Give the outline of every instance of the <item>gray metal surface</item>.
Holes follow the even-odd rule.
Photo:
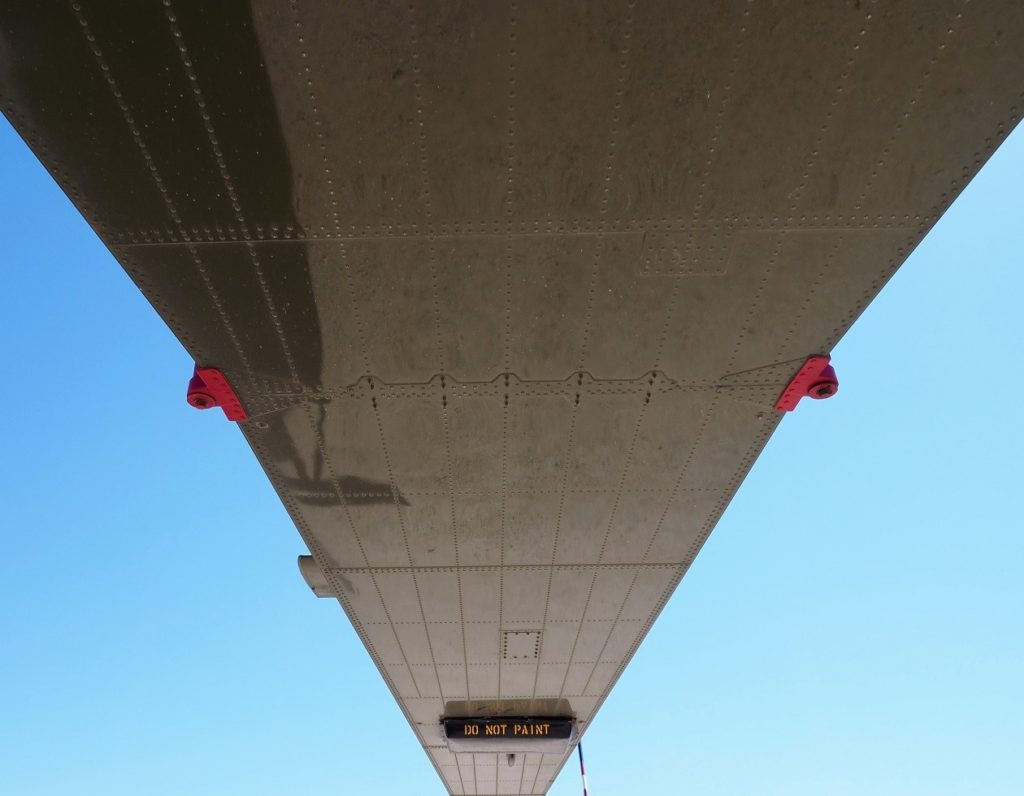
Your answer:
[[[218,2],[7,4],[0,11],[0,106],[195,359],[228,374],[253,417],[241,427],[314,557],[303,573],[342,605],[452,794],[544,794],[565,760],[559,755],[450,754],[438,721],[446,713],[574,714],[585,730],[778,423],[774,400],[807,355],[827,353],[1017,121],[1024,87],[1024,7],[1014,2],[858,3],[328,3]]]

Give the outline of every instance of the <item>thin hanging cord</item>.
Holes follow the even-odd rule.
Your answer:
[[[585,769],[582,745],[581,740],[577,746],[579,757],[581,775],[583,786],[583,796],[588,796],[588,792]]]

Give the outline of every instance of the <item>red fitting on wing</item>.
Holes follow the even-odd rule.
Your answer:
[[[775,406],[776,411],[791,411],[795,409],[800,399],[806,396],[815,399],[823,399],[836,395],[839,385],[834,369],[830,364],[830,356],[812,356],[804,363],[780,396]]]
[[[202,368],[196,365],[194,369],[194,374],[189,383],[187,393],[187,400],[190,405],[201,410],[218,406],[222,408],[228,420],[235,421],[246,421],[248,416],[236,393],[222,372],[215,368]]]

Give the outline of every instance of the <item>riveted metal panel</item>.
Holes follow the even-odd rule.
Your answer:
[[[545,794],[565,755],[451,754],[438,729],[447,705],[470,700],[486,709],[563,700],[584,731],[778,424],[774,401],[807,356],[827,353],[1020,118],[1024,8],[1018,3],[851,4],[626,2],[473,4],[451,1],[397,6],[226,1],[215,4],[73,4],[59,10],[14,3],[0,11],[0,106],[196,360],[224,371],[251,415],[241,427],[310,550],[319,593],[336,596],[452,794]],[[534,657],[507,656],[509,638],[530,639]]]

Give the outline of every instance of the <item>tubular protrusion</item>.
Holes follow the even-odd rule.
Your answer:
[[[306,583],[316,596],[321,598],[332,597],[337,597],[327,578],[315,560],[312,555],[299,555],[297,561],[299,570]]]

